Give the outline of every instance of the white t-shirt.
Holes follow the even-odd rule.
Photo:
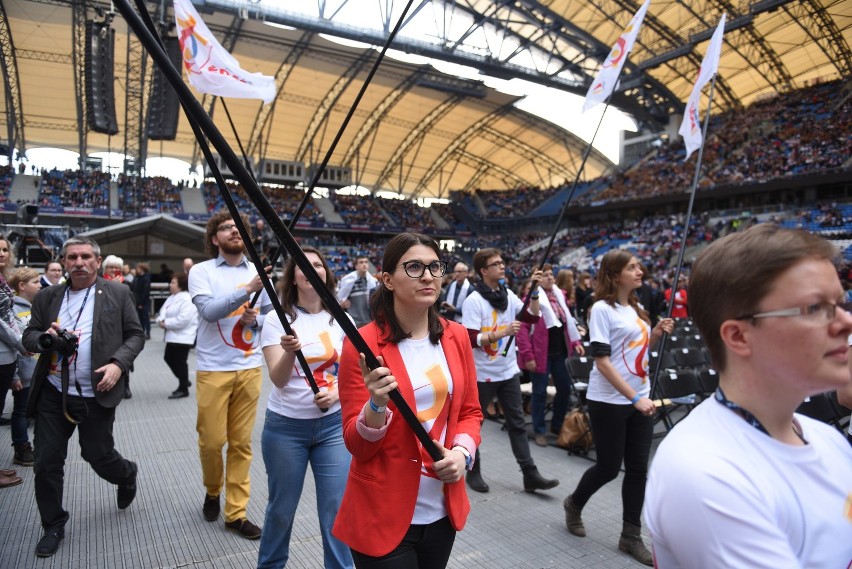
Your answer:
[[[238,322],[250,302],[249,296],[242,287],[248,284],[256,274],[255,268],[244,260],[239,266],[230,266],[220,257],[194,265],[189,273],[188,290],[193,299],[201,294],[217,301],[230,297],[233,301],[231,312],[218,320],[211,322],[207,320],[199,313],[198,327],[196,347],[198,371],[233,371],[258,367],[262,366],[262,354],[259,348],[260,329],[246,328]],[[264,290],[256,306],[262,314],[271,303]]]
[[[507,329],[517,319],[517,315],[524,304],[512,291],[508,291],[508,305],[505,311],[499,312],[474,289],[462,305],[462,325],[466,328],[472,330],[479,330],[482,335]],[[510,350],[505,357],[502,355],[504,347],[509,340],[510,335],[499,339],[496,343],[482,345],[473,349],[478,381],[485,382],[504,381],[520,373],[520,369],[517,364],[516,344],[513,340]]]
[[[332,391],[338,389],[338,367],[344,336],[343,330],[335,320],[325,311],[315,314],[298,311],[296,320],[291,323],[291,327],[299,339],[302,346],[302,351],[312,371],[313,376],[320,391]],[[340,407],[339,400],[324,414],[313,401],[314,395],[297,359],[294,364],[290,379],[284,387],[273,387],[269,395],[267,408],[280,415],[298,419],[316,419],[338,411]],[[273,312],[266,316],[261,336],[261,348],[280,344],[280,337],[286,334],[277,313]]]
[[[756,569],[801,568],[847,568],[852,560],[852,449],[842,435],[831,427],[804,416],[796,415],[808,444],[801,447],[788,445],[771,438],[713,399],[708,399],[695,408],[660,444],[650,469],[644,508],[645,519],[652,538],[657,566],[666,569],[694,569],[723,567]]]
[[[91,334],[93,327],[94,308],[96,293],[96,284],[86,289],[75,291],[67,288],[56,320],[61,327],[76,335],[78,339],[77,353],[69,359],[69,395],[80,396],[75,385],[75,381],[79,383],[83,397],[95,397],[92,381],[91,354]],[[55,351],[49,355],[51,359],[48,375],[49,382],[58,390],[62,392],[61,373],[61,360]]]
[[[441,344],[433,345],[427,336],[422,339],[407,339],[400,342],[398,346],[415,395],[416,415],[431,439],[439,441],[445,446],[448,413],[453,392],[453,382]],[[447,515],[442,483],[431,468],[427,469],[425,464],[431,464],[432,460],[421,444],[421,472],[420,483],[412,524],[429,524],[439,520]]]
[[[590,341],[609,344],[611,348],[610,361],[622,378],[642,397],[646,397],[651,393],[648,374],[650,326],[629,306],[623,306],[616,303],[614,307],[603,301],[596,301],[590,310],[589,319]],[[603,376],[595,365],[590,375],[587,398],[594,401],[616,404],[630,405],[630,401],[617,391],[607,379]]]

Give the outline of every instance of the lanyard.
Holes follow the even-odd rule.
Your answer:
[[[740,416],[750,425],[768,436],[772,437],[767,430],[757,418],[752,413],[733,402],[728,399],[724,394],[721,387],[717,387],[714,397],[716,401]],[[794,419],[793,431],[804,444],[808,444],[804,438],[800,429]]]
[[[95,285],[91,285],[93,286],[87,288],[83,300],[73,327],[71,328],[72,332],[77,331],[77,326],[81,317],[83,311],[87,302],[88,297],[91,290]],[[70,305],[70,295],[71,289],[70,284],[66,290],[66,309],[69,309]],[[70,309],[69,311],[69,317],[70,315]]]

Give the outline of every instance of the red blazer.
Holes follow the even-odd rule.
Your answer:
[[[400,544],[411,523],[419,487],[421,458],[419,442],[392,401],[388,406],[395,413],[384,437],[375,442],[366,441],[356,430],[356,422],[369,397],[358,363],[359,354],[348,339],[344,341],[339,370],[338,387],[342,408],[344,441],[352,456],[349,477],[333,529],[333,535],[357,551],[375,557],[386,555]],[[453,395],[450,406],[446,437],[448,449],[457,434],[465,433],[480,445],[480,427],[483,417],[479,403],[475,367],[468,333],[460,324],[441,318],[444,328],[442,344],[453,383]],[[415,409],[414,392],[398,347],[384,339],[375,323],[372,322],[359,330],[372,351],[382,358],[395,377],[402,395],[411,408]],[[456,531],[463,528],[470,509],[463,478],[457,482],[443,486],[449,518]]]

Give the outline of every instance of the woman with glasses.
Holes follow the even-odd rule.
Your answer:
[[[835,427],[795,412],[805,398],[830,391],[848,389],[850,382],[848,335],[852,334],[852,320],[834,262],[841,256],[833,243],[813,234],[766,223],[730,234],[708,246],[693,263],[690,281],[690,315],[701,332],[719,376],[718,390],[689,413],[657,448],[648,479],[645,515],[658,567],[670,569],[701,567],[747,567],[751,569],[849,567],[852,555],[852,450]]]
[[[590,353],[595,363],[590,376],[587,398],[591,426],[598,462],[585,472],[573,493],[564,500],[567,528],[574,535],[584,537],[586,532],[581,515],[582,509],[595,492],[618,476],[623,460],[625,472],[622,488],[623,512],[623,528],[618,547],[645,565],[653,565],[653,558],[640,537],[642,511],[656,404],[651,399],[648,372],[648,352],[660,339],[663,333],[671,333],[674,320],[664,319],[651,330],[648,314],[639,306],[635,290],[642,286],[643,271],[640,262],[628,251],[616,249],[604,254],[598,274],[595,295],[596,300],[589,312]]]
[[[264,323],[261,340],[270,378],[274,385],[269,395],[262,438],[262,452],[268,478],[269,497],[258,559],[258,568],[285,567],[289,557],[289,545],[295,515],[309,462],[315,479],[317,506],[324,551],[324,568],[352,568],[352,558],[348,548],[330,533],[346,484],[350,455],[343,443],[337,372],[344,335],[343,330],[330,314],[312,285],[290,256],[279,284],[279,299],[294,335],[286,334],[277,313],[270,313]],[[304,253],[330,292],[334,290],[335,279],[322,253],[311,247],[303,247]],[[306,358],[319,391],[315,395],[296,358],[299,349]]]
[[[463,479],[465,470],[470,469],[480,437],[481,410],[479,406],[473,358],[467,332],[460,324],[438,317],[436,305],[447,263],[441,260],[438,244],[431,238],[417,233],[402,233],[391,240],[384,251],[380,284],[371,301],[375,320],[359,331],[383,366],[369,372],[364,359],[348,341],[344,343],[340,369],[340,398],[343,410],[344,440],[353,457],[348,482],[333,533],[351,547],[356,567],[413,569],[444,568],[449,559],[456,532],[463,528],[470,508]],[[389,398],[389,393],[397,388],[444,456],[434,463]]]

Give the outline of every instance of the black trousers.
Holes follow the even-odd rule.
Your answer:
[[[62,508],[65,461],[67,457],[68,441],[75,429],[79,427],[79,440],[82,458],[91,465],[96,474],[111,484],[119,484],[130,482],[135,472],[129,461],[125,459],[115,450],[112,432],[116,408],[106,408],[97,403],[96,398],[67,397],[67,407],[72,416],[83,419],[79,426],[72,423],[63,415],[61,393],[45,380],[36,409],[35,422],[35,495],[43,527],[47,529],[63,527],[69,518],[69,513]]]
[[[351,550],[356,569],[442,569],[446,567],[452,550],[456,533],[447,516],[437,521],[427,525],[411,525],[405,535],[402,541],[396,548],[386,555],[381,557],[372,557],[356,551]]]
[[[164,354],[164,360],[177,378],[179,382],[179,390],[184,391],[188,390],[190,384],[188,374],[188,365],[187,363],[189,351],[192,346],[188,344],[172,343],[166,343]]]
[[[477,382],[479,401],[484,415],[489,404],[496,395],[501,407],[509,437],[511,448],[518,464],[523,468],[534,465],[534,461],[531,456],[527,430],[524,417],[520,387],[520,374],[507,380],[492,382]]]
[[[625,474],[622,486],[623,520],[641,527],[641,511],[643,506],[653,428],[653,418],[642,414],[631,405],[620,405],[588,400],[588,409],[597,459],[597,463],[584,473],[573,495],[573,501],[581,509],[594,493],[603,486],[617,477],[623,460],[625,468]]]

